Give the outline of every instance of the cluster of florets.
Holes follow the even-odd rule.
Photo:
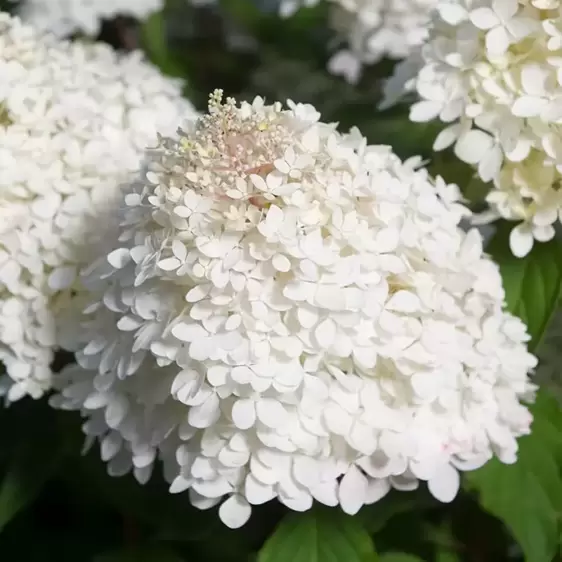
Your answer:
[[[157,143],[156,130],[173,132],[185,112],[192,113],[191,105],[181,99],[179,83],[165,78],[138,54],[120,57],[109,46],[61,42],[50,36],[42,36],[16,18],[0,14],[0,221],[0,358],[7,365],[9,399],[14,400],[25,394],[37,397],[50,387],[52,354],[56,346],[55,312],[67,310],[69,302],[80,288],[77,271],[94,254],[100,232],[110,227],[104,218],[120,198],[120,185],[137,175],[146,146]]]
[[[363,65],[376,63],[386,57],[398,60],[406,57],[427,39],[431,11],[438,0],[328,0],[331,4],[331,18],[334,28],[345,42],[346,46],[338,51],[329,62],[329,69],[332,73],[342,75],[350,82],[355,83],[360,79]],[[303,6],[312,6],[317,4],[320,0],[283,0],[281,4],[281,14],[290,15]]]
[[[109,20],[118,16],[129,16],[142,19],[163,8],[164,0],[21,0],[18,10],[18,14],[25,22],[30,24],[40,31],[47,31],[61,37],[65,37],[78,33],[95,36],[99,33],[102,21],[105,19]]]
[[[499,217],[520,222],[511,232],[511,249],[516,256],[523,256],[531,250],[534,241],[548,241],[554,236],[554,225],[562,219],[562,31],[562,5],[559,0],[442,0],[438,4],[430,36],[418,61],[410,64],[416,77],[407,82],[406,89],[415,90],[422,99],[411,107],[411,120],[427,121],[437,118],[448,124],[436,140],[434,147],[438,151],[453,145],[458,158],[476,167],[480,179],[493,185],[488,197],[491,211],[485,218],[489,220]]]
[[[81,323],[72,330],[78,365],[66,369],[58,380],[54,406],[83,412],[86,435],[101,442],[101,452],[113,475],[133,470],[139,482],[149,479],[155,459],[161,459],[173,493],[188,490],[191,503],[205,509],[221,503],[221,519],[232,528],[245,524],[253,506],[277,498],[292,510],[307,511],[315,500],[351,514],[383,497],[391,488],[410,491],[426,480],[434,497],[450,502],[458,490],[460,470],[476,469],[496,454],[503,462],[515,462],[518,436],[528,433],[532,415],[518,400],[533,398],[527,372],[537,363],[524,344],[528,339],[523,323],[503,310],[504,295],[498,269],[483,253],[478,232],[464,233],[457,225],[467,211],[458,201],[457,187],[429,177],[417,158],[402,163],[387,146],[369,146],[357,129],[341,135],[333,125],[321,123],[314,107],[294,103],[266,105],[261,98],[238,106],[219,91],[211,96],[208,115],[187,125],[177,139],[162,139],[159,148],[147,154],[147,171],[125,195],[119,236],[109,237],[101,259],[83,274],[92,296]]]

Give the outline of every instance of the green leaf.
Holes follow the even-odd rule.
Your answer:
[[[402,158],[406,158],[419,155],[424,157],[433,155],[433,143],[442,126],[436,122],[420,123],[413,124],[409,119],[407,110],[395,115],[383,114],[365,124],[364,112],[359,122],[361,131],[368,139],[370,143],[377,144],[391,145],[396,153]]]
[[[159,67],[162,72],[171,76],[182,77],[184,73],[182,65],[176,61],[168,46],[164,13],[160,10],[147,18],[142,27],[141,36],[142,45],[150,61],[154,64]]]
[[[455,552],[445,549],[439,549],[436,554],[435,562],[460,562],[460,558]]]
[[[303,514],[291,514],[284,519],[275,532],[268,540],[260,552],[258,558],[258,562],[376,562],[378,558],[371,539],[357,518],[350,517],[335,509],[315,509],[310,512]]]
[[[488,246],[487,251],[499,265],[506,294],[507,306],[510,312],[518,316],[527,324],[532,340],[530,348],[535,349],[542,338],[559,301],[562,285],[562,249],[560,241],[555,239],[545,243],[535,243],[532,251],[523,258],[514,257],[509,247],[509,234],[514,225],[510,223],[501,223],[496,234]]]
[[[423,559],[411,554],[399,552],[391,552],[383,554],[379,557],[380,562],[423,562]]]
[[[543,389],[536,403],[531,408],[534,418],[531,435],[521,438],[517,464],[507,466],[494,459],[478,470],[466,475],[466,481],[469,487],[478,492],[482,508],[502,520],[521,547],[528,562],[550,562],[558,550],[562,504],[562,476],[561,472],[562,450],[562,416],[559,408]],[[525,322],[532,338],[529,347],[532,351],[537,348],[543,337],[560,298],[562,282],[562,249],[559,241],[555,239],[547,243],[535,243],[532,252],[523,258],[514,257],[509,248],[509,233],[513,225],[502,223],[487,250],[499,265],[506,294],[507,309]]]
[[[521,438],[517,464],[504,465],[495,458],[479,470],[465,474],[468,487],[479,493],[480,503],[485,510],[502,520],[522,548],[527,562],[550,562],[557,552],[559,540],[559,529],[562,506],[562,478],[560,461],[562,450],[560,439],[560,430],[562,426],[562,415],[553,403],[553,398],[543,393],[531,409],[535,418],[532,435]]]
[[[436,500],[428,493],[426,489],[421,488],[413,492],[406,493],[394,490],[392,491],[381,500],[375,504],[363,507],[357,516],[359,517],[368,531],[372,533],[377,533],[381,531],[392,518],[401,514],[408,512],[427,509],[436,505]]]
[[[2,447],[6,446],[10,452],[6,460],[4,471],[0,473],[0,532],[20,512],[33,502],[39,494],[45,484],[54,474],[65,454],[69,443],[66,434],[60,433],[57,421],[57,412],[49,408],[43,403],[24,400],[4,411],[1,422],[4,427],[17,436],[16,446],[10,451],[9,440],[0,440]]]
[[[52,475],[60,457],[57,453],[50,458],[35,456],[26,451],[21,451],[13,460],[0,484],[0,531],[22,510],[30,504],[39,494],[44,485]]]
[[[427,540],[433,544],[436,549],[435,556],[435,562],[457,562],[461,559],[458,554],[464,547],[455,536],[452,527],[451,521],[447,520],[438,525],[430,524],[424,525],[425,533]]]

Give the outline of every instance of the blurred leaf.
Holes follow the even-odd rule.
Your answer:
[[[314,561],[331,562],[374,562],[378,560],[372,541],[367,532],[360,523],[358,518],[352,518],[335,509],[323,509],[317,508],[305,513],[288,515],[269,539],[259,553],[258,562],[310,562]]]
[[[377,114],[373,103],[372,111],[373,118],[369,120],[367,111],[363,111],[363,119],[357,119],[357,124],[364,135],[368,138],[370,143],[388,145],[392,146],[394,151],[402,158],[417,156],[429,157],[433,155],[433,141],[442,127],[439,123],[434,122],[422,123],[412,123],[409,119],[407,111],[401,114],[389,115],[387,111],[383,114]],[[368,122],[363,122],[366,116]]]
[[[379,562],[423,562],[423,559],[411,554],[398,552],[392,552],[390,553],[385,553],[379,556]]]
[[[258,549],[272,532],[285,510],[278,502],[272,502],[254,508],[254,515],[242,529],[232,530],[226,527],[219,519],[216,508],[202,511],[192,506],[185,494],[170,494],[168,490],[169,486],[162,477],[160,470],[156,469],[149,482],[141,487],[131,475],[117,478],[107,475],[105,464],[100,460],[98,451],[93,451],[88,456],[78,460],[76,468],[67,471],[65,475],[70,486],[83,498],[85,493],[84,481],[89,482],[88,491],[105,504],[113,507],[124,517],[133,521],[148,533],[151,539],[170,544],[188,546],[191,551],[197,552],[201,560],[208,562],[219,560],[223,562],[234,560],[247,560],[248,554]]]
[[[142,26],[141,39],[142,44],[150,61],[154,64],[159,67],[162,72],[171,76],[182,77],[184,73],[182,65],[175,60],[173,55],[168,46],[165,17],[163,11],[153,13],[149,18],[147,18]]]
[[[431,162],[428,166],[430,173],[434,176],[438,175],[442,177],[449,183],[454,183],[459,186],[464,197],[474,206],[480,205],[481,207],[485,202],[485,197],[490,190],[490,186],[481,181],[472,167],[459,159],[454,154],[452,150],[448,150],[441,152],[433,153]]]
[[[426,489],[419,489],[413,492],[404,493],[399,491],[393,490],[381,500],[372,505],[363,507],[357,516],[369,532],[374,533],[380,532],[392,518],[403,513],[426,509],[436,505],[435,499],[428,493]]]
[[[562,413],[553,403],[553,398],[543,393],[531,409],[535,419],[532,435],[520,438],[518,460],[514,465],[504,465],[498,459],[493,459],[480,469],[466,474],[466,481],[469,487],[478,492],[482,507],[503,521],[523,550],[526,562],[550,562],[558,550],[560,517],[562,506],[562,475],[559,461],[562,450],[560,442],[560,431],[562,427]]]
[[[558,550],[560,517],[562,506],[562,475],[561,471],[562,449],[562,414],[554,400],[544,389],[531,409],[534,419],[531,436],[520,438],[518,460],[514,465],[505,465],[495,458],[479,470],[466,474],[466,481],[469,487],[478,492],[482,507],[504,522],[521,547],[528,562],[550,562]],[[509,248],[509,233],[513,225],[501,223],[487,250],[499,265],[505,287],[507,307],[511,313],[518,315],[527,325],[532,339],[530,346],[531,351],[537,347],[545,333],[560,296],[562,277],[561,247],[558,239],[545,243],[535,243],[532,252],[523,258],[514,257]]]
[[[25,451],[17,455],[0,483],[0,531],[19,512],[34,500],[41,490],[45,483],[52,474],[53,464],[52,459],[48,466],[45,466],[43,457],[34,459]]]
[[[435,559],[435,562],[460,562],[460,557],[454,552],[446,549],[440,548],[437,552]]]
[[[156,534],[165,533],[186,541],[210,539],[224,527],[220,522],[215,512],[210,510],[203,512],[191,506],[190,502],[182,495],[173,495],[168,493],[168,487],[157,470],[148,483],[141,487],[131,475],[117,478],[107,475],[105,464],[100,461],[97,451],[93,452],[81,461],[75,470],[70,472],[68,476],[73,486],[78,489],[83,488],[83,480],[90,482],[94,493],[103,498],[106,503],[113,506],[123,515],[147,526]]]
[[[559,240],[555,239],[545,243],[535,243],[531,252],[523,258],[514,257],[509,247],[509,234],[513,226],[512,223],[500,223],[497,231],[486,250],[499,265],[505,290],[508,310],[519,317],[525,322],[532,337],[530,348],[534,349],[540,341],[556,308],[560,296],[562,285],[562,246]]]
[[[7,467],[4,474],[0,474],[0,531],[21,511],[34,501],[41,491],[46,482],[53,476],[63,457],[66,447],[65,436],[57,434],[56,414],[48,409],[44,404],[24,399],[21,404],[13,405],[10,409],[14,420],[19,422],[9,427],[18,436],[18,443],[7,463]],[[20,413],[30,414],[23,418]]]
[[[170,549],[158,546],[143,546],[142,548],[130,549],[125,549],[101,555],[94,558],[93,562],[184,562],[183,558],[179,556]]]
[[[454,535],[451,522],[448,518],[439,525],[425,525],[427,539],[436,547],[435,562],[456,562],[460,560],[458,553],[462,548],[462,546]]]
[[[220,0],[222,9],[232,18],[250,28],[258,27],[262,20],[267,18],[267,15],[260,11],[257,5],[253,2],[234,0]]]

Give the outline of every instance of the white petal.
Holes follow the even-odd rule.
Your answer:
[[[285,256],[281,254],[276,254],[272,260],[273,267],[278,271],[283,272],[288,272],[291,267],[291,263],[289,259]]]
[[[344,512],[350,515],[355,515],[365,503],[365,498],[368,486],[367,478],[364,475],[355,465],[352,465],[341,481],[338,492],[341,507]]]
[[[508,34],[505,28],[499,26],[487,32],[486,39],[486,46],[487,50],[491,55],[496,56],[502,55],[506,52],[509,47],[510,41]]]
[[[484,30],[488,30],[492,28],[500,23],[499,19],[492,9],[488,7],[484,7],[475,9],[470,12],[470,19],[474,25],[480,29]]]
[[[388,300],[385,306],[387,309],[400,312],[411,313],[419,310],[421,304],[419,298],[414,293],[403,290],[399,290]]]
[[[188,302],[192,303],[197,302],[205,298],[209,293],[212,287],[212,284],[206,284],[202,285],[198,285],[194,287],[186,294],[185,299]]]
[[[213,392],[200,406],[194,406],[189,410],[188,419],[189,422],[192,426],[200,429],[210,427],[217,422],[220,416],[220,398]]]
[[[65,267],[60,267],[53,270],[48,279],[48,284],[51,289],[57,291],[66,289],[72,286],[76,278],[77,272],[77,268],[73,266],[67,266]]]
[[[317,341],[320,346],[325,349],[330,347],[334,340],[336,336],[337,331],[335,322],[329,318],[319,324],[317,328],[315,329],[314,334]]]
[[[192,489],[202,496],[213,498],[220,498],[227,494],[231,493],[233,490],[233,486],[224,477],[220,477],[215,480],[198,480],[193,483]]]
[[[365,498],[365,504],[370,505],[375,503],[381,500],[389,492],[391,488],[389,480],[385,478],[383,479],[371,479],[369,480]]]
[[[547,225],[543,226],[537,226],[533,227],[532,233],[534,238],[535,239],[540,242],[546,242],[551,240],[555,235],[555,228],[551,225]]]
[[[131,257],[130,250],[126,248],[118,248],[110,253],[107,257],[107,260],[111,266],[112,266],[116,269],[120,269],[127,265],[131,261]]]
[[[184,322],[176,324],[172,329],[172,333],[175,337],[181,341],[187,342],[191,342],[208,337],[209,333],[199,324],[189,324]]]
[[[209,498],[202,496],[196,492],[192,489],[190,489],[189,494],[189,499],[192,505],[198,509],[203,510],[211,509],[212,508],[220,503],[222,498],[221,497],[215,498]]]
[[[165,259],[158,262],[158,266],[164,271],[172,271],[178,268],[181,264],[181,262],[175,257],[171,257]]]
[[[478,130],[470,130],[462,135],[456,143],[454,151],[457,157],[469,164],[477,164],[491,148],[493,143],[492,138],[485,132]]]
[[[297,317],[302,327],[308,329],[315,325],[318,320],[318,310],[315,308],[310,308],[300,307],[297,311]]]
[[[122,443],[122,439],[119,433],[115,432],[111,432],[102,440],[101,445],[101,457],[104,462],[106,462],[113,458],[120,451]]]
[[[421,101],[416,103],[411,107],[410,112],[410,120],[417,122],[425,122],[430,121],[436,118],[439,114],[443,108],[443,104],[441,103],[430,101]]]
[[[279,497],[280,501],[290,509],[294,511],[303,512],[308,510],[312,507],[313,501],[312,497],[308,491],[303,490],[299,490],[299,494],[288,497],[290,496],[280,494]]]
[[[454,26],[458,25],[460,22],[464,21],[467,15],[467,11],[463,6],[452,3],[442,2],[437,4],[437,9],[442,19],[446,22]]]
[[[430,492],[435,498],[444,503],[449,503],[455,498],[460,486],[460,477],[458,472],[454,467],[448,464],[440,468],[428,482],[428,488]]]
[[[254,401],[249,399],[237,400],[232,409],[232,419],[236,427],[240,429],[248,429],[253,426],[256,420],[256,410]]]
[[[286,411],[282,404],[276,399],[271,399],[262,399],[257,402],[256,407],[257,418],[266,426],[273,429],[280,427],[287,422],[288,416]]]
[[[511,111],[514,116],[526,118],[536,117],[540,115],[544,108],[548,105],[548,101],[545,99],[528,95],[519,97],[514,103],[511,108]]]
[[[503,159],[502,151],[498,146],[494,146],[488,151],[480,161],[478,168],[478,173],[483,182],[488,182],[497,177],[499,173]]]
[[[258,480],[251,474],[246,477],[245,484],[245,495],[249,503],[253,505],[260,505],[269,501],[275,497],[276,493],[272,485],[264,484]]]
[[[527,224],[523,223],[513,228],[509,238],[510,249],[516,257],[523,257],[529,253],[533,246],[533,237],[531,228]]]
[[[219,516],[222,522],[228,527],[232,529],[236,529],[242,527],[247,522],[251,515],[251,506],[241,495],[233,495],[222,504],[219,509]]]
[[[444,129],[439,133],[434,142],[433,146],[433,150],[438,151],[444,150],[453,144],[457,139],[459,135],[460,130],[460,126],[456,125],[452,125]]]
[[[184,261],[186,259],[187,255],[187,251],[186,247],[181,241],[176,239],[172,243],[172,251],[175,257],[179,259],[180,261]]]

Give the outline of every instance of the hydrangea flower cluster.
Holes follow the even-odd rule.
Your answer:
[[[56,343],[55,312],[66,309],[71,296],[80,289],[77,271],[89,258],[101,230],[110,228],[104,217],[119,199],[120,185],[137,175],[146,146],[157,143],[157,129],[173,133],[182,114],[192,112],[191,104],[181,99],[179,83],[165,78],[137,53],[120,58],[109,46],[61,42],[51,36],[44,36],[15,18],[0,14],[0,220],[0,358],[7,366],[10,401],[27,394],[36,398],[49,388],[51,376],[50,365]]]
[[[562,62],[562,3],[558,0],[440,0],[429,40],[423,49],[419,62],[409,63],[417,76],[406,83],[406,89],[415,89],[422,99],[412,106],[410,116],[413,121],[427,121],[437,118],[448,124],[435,141],[434,150],[441,150],[454,144],[455,152],[460,159],[476,167],[479,177],[486,182],[493,181],[493,188],[487,198],[492,210],[485,220],[501,217],[520,223],[512,230],[510,244],[515,256],[524,256],[531,250],[534,241],[549,241],[554,235],[554,225],[562,219]]]
[[[144,19],[153,13],[163,8],[164,0],[21,0],[21,4],[18,8],[18,14],[25,22],[30,24],[40,31],[49,31],[60,37],[66,37],[77,32],[90,36],[95,36],[99,33],[102,19],[111,19],[119,15],[131,16],[140,19]]]
[[[526,351],[527,332],[520,320],[503,311],[504,294],[497,266],[484,255],[478,231],[463,232],[457,225],[467,211],[458,201],[458,187],[430,177],[417,158],[402,162],[387,146],[369,146],[357,129],[341,135],[333,125],[321,123],[314,107],[295,103],[266,105],[261,98],[239,105],[216,90],[210,98],[208,114],[188,124],[178,140],[162,139],[159,149],[147,153],[147,171],[124,197],[119,238],[108,239],[105,254],[83,274],[92,296],[80,325],[73,328],[78,365],[67,368],[58,379],[54,407],[82,411],[89,440],[98,439],[112,475],[133,471],[139,481],[147,481],[156,458],[161,457],[173,493],[188,490],[191,502],[202,509],[221,504],[218,514],[230,528],[244,525],[253,506],[277,498],[292,510],[305,511],[316,501],[352,513],[384,496],[390,489],[413,490],[424,480],[435,497],[447,503],[458,493],[459,471],[480,467],[494,455],[507,464],[516,461],[517,436],[528,433],[532,415],[518,400],[532,398],[534,387],[527,378],[537,359]]]
[[[383,58],[402,59],[408,56],[417,47],[422,45],[427,38],[430,15],[438,0],[329,0],[333,5],[331,16],[333,26],[346,41],[347,46],[336,53],[329,62],[329,69],[332,73],[344,76],[349,82],[354,83],[360,78],[363,65],[377,63]],[[290,15],[303,5],[308,6],[317,4],[319,0],[285,0],[281,5],[281,14]]]

